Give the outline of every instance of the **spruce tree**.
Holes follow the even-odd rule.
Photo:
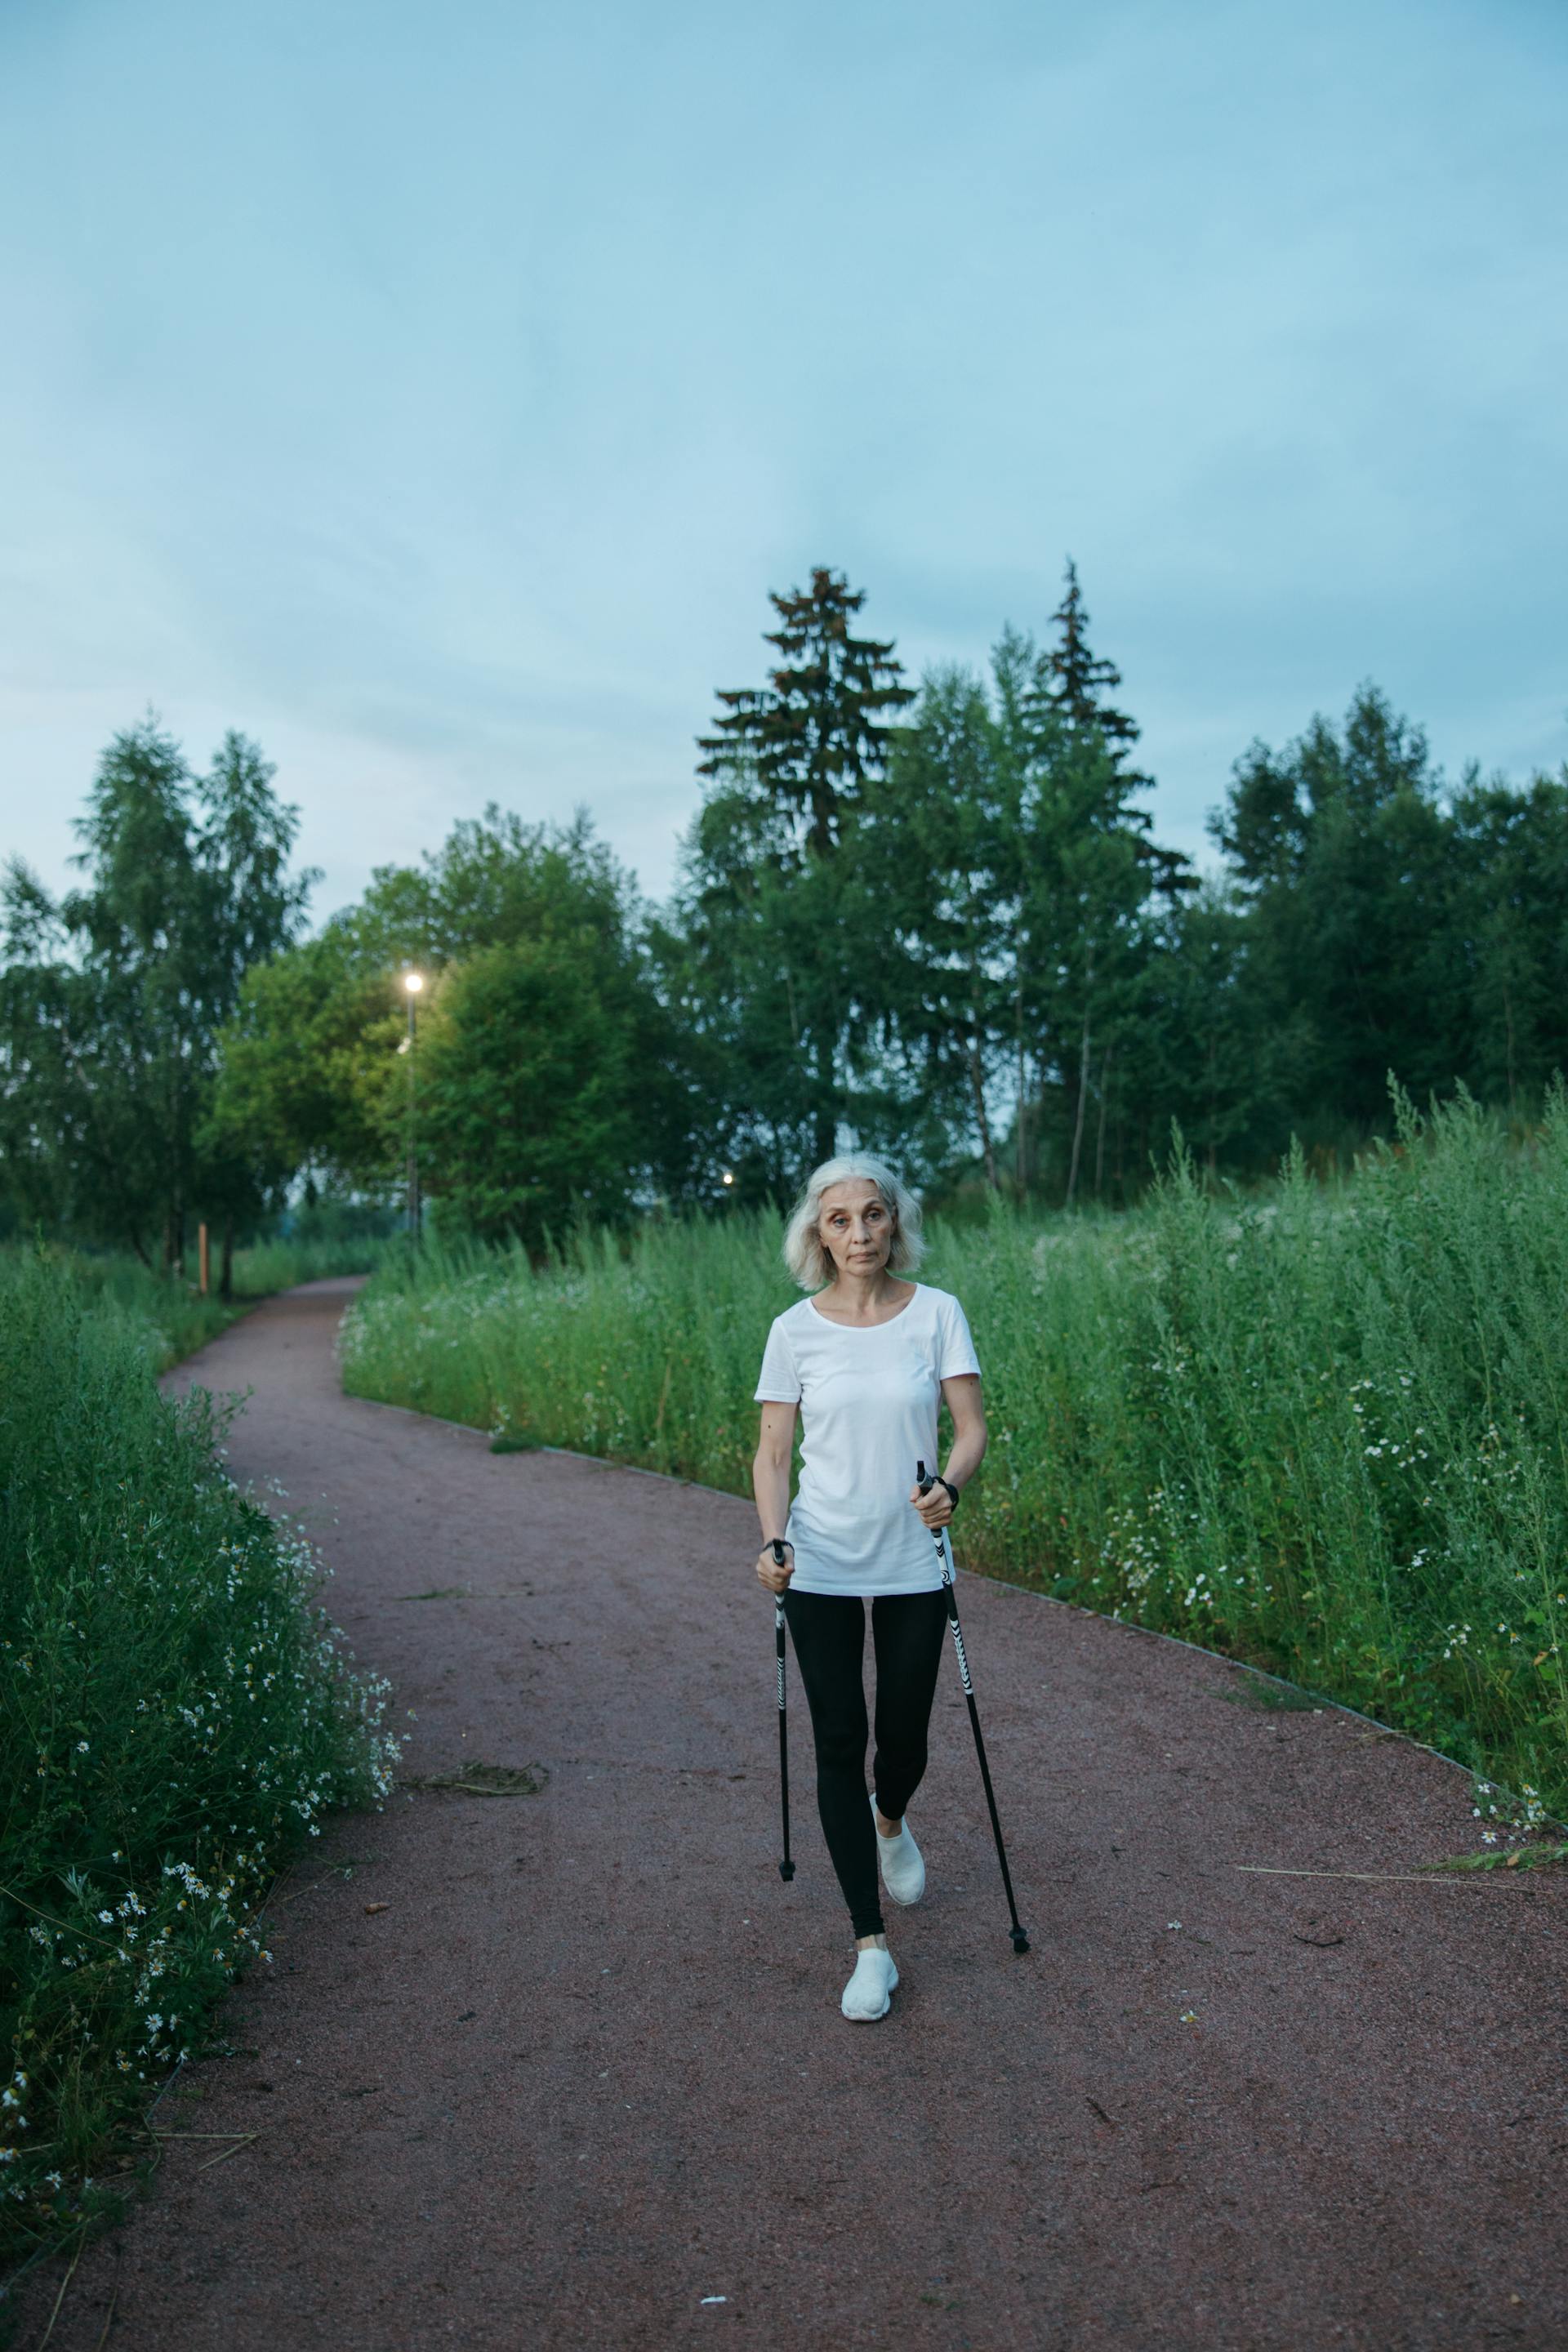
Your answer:
[[[1065,1146],[1065,1200],[1073,1203],[1087,1155],[1102,1172],[1109,1071],[1129,1013],[1153,904],[1193,889],[1196,881],[1185,858],[1150,839],[1152,818],[1134,800],[1152,781],[1127,761],[1141,730],[1110,698],[1121,680],[1117,666],[1093,652],[1077,565],[1068,558],[1063,600],[1052,617],[1058,640],[1036,656],[1024,640],[1011,649],[1004,716],[1024,750],[1026,772],[1027,855],[1023,927],[1031,945],[1040,1066],[1051,1066],[1070,1108]],[[1097,1071],[1100,1115],[1090,1137],[1088,1109]],[[1020,1052],[1019,1118],[1023,1118],[1023,1055]]]
[[[854,864],[842,854],[869,782],[884,772],[895,715],[913,699],[890,642],[856,635],[851,625],[866,600],[840,573],[816,566],[807,590],[769,594],[781,625],[764,637],[781,655],[762,688],[722,690],[713,733],[699,738],[699,773],[715,783],[693,830],[687,858],[689,920],[697,958],[690,971],[712,977],[714,1019],[730,1033],[736,1075],[775,1071],[771,1099],[733,1106],[742,1136],[777,1125],[777,1105],[788,1102],[787,1124],[819,1161],[834,1155],[859,1013],[849,916]]]
[[[705,757],[697,772],[709,778],[731,780],[742,771],[804,835],[804,845],[818,856],[829,856],[840,838],[845,805],[885,763],[889,740],[889,717],[912,701],[891,643],[852,635],[850,623],[866,601],[866,591],[851,592],[844,576],[817,566],[807,592],[769,593],[782,626],[763,635],[783,656],[764,688],[721,690],[716,698],[724,708],[712,735],[698,738]]]
[[[1121,673],[1112,662],[1093,653],[1087,637],[1090,616],[1085,605],[1074,560],[1067,559],[1065,596],[1051,619],[1059,633],[1058,644],[1046,652],[1041,687],[1044,702],[1074,731],[1096,729],[1110,748],[1130,790],[1149,786],[1152,780],[1145,774],[1121,767],[1127,751],[1139,739],[1142,730],[1136,721],[1108,700],[1108,694],[1121,684]]]

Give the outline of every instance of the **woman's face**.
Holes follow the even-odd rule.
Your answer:
[[[837,1274],[863,1278],[885,1268],[890,1250],[894,1229],[892,1217],[876,1185],[868,1179],[847,1180],[829,1187],[823,1196],[818,1232]]]

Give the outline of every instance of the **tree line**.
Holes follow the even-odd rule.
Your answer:
[[[807,1164],[854,1140],[895,1155],[927,1188],[970,1184],[1054,1203],[1124,1203],[1143,1189],[1176,1124],[1212,1172],[1246,1178],[1268,1169],[1296,1137],[1321,1156],[1350,1151],[1385,1124],[1390,1074],[1419,1097],[1457,1085],[1522,1120],[1568,1057],[1568,770],[1519,785],[1470,766],[1452,789],[1432,764],[1425,736],[1367,682],[1338,726],[1321,715],[1280,751],[1255,741],[1237,761],[1211,824],[1217,862],[1206,876],[1153,838],[1138,740],[1071,566],[1044,638],[1005,628],[984,671],[939,665],[911,687],[891,642],[863,633],[864,595],[829,568],[777,594],[761,682],[723,691],[699,748],[702,795],[668,905],[648,906],[583,813],[568,826],[531,825],[493,805],[414,867],[379,867],[361,900],[304,936],[310,875],[289,871],[299,823],[257,746],[232,733],[201,776],[153,718],[114,739],[78,824],[85,886],[57,901],[15,860],[1,889],[0,1136],[11,1214],[179,1265],[194,1213],[242,1230],[300,1187],[391,1200],[413,1129],[434,1213],[462,1230],[539,1244],[582,1217],[612,1223],[641,1208],[784,1198]],[[405,1058],[404,972],[426,978],[413,1068]]]

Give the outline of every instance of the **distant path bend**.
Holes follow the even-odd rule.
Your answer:
[[[792,1666],[797,1879],[779,1882],[771,1613],[752,1576],[755,1517],[741,1500],[558,1454],[491,1455],[484,1436],[342,1396],[331,1343],[351,1285],[318,1283],[267,1304],[186,1365],[176,1382],[254,1391],[230,1442],[237,1476],[279,1483],[336,1570],[328,1601],[363,1664],[392,1676],[410,1777],[487,1763],[545,1768],[541,1794],[491,1799],[405,1789],[379,1814],[336,1820],[272,1902],[266,1932],[276,1960],[232,1995],[224,2025],[237,2054],[184,2070],[180,2128],[257,2133],[254,2146],[200,2170],[215,2142],[174,2142],[155,2191],[125,2229],[83,2256],[50,2352],[95,2352],[114,2297],[109,2352],[388,2352],[681,2347],[1200,2347],[1446,2352],[1484,2343],[1559,2347],[1567,2336],[1563,1880],[1414,1884],[1243,1874],[1237,1863],[1395,1872],[1472,1842],[1464,1780],[1432,1758],[1344,1716],[1267,1712],[1225,1702],[1237,1677],[1218,1662],[996,1584],[963,1580],[965,1630],[1031,1956],[1014,1958],[956,1673],[945,1663],[930,1778],[912,1811],[931,1865],[928,1902],[893,1925],[903,1982],[885,2023],[854,2028],[837,2014],[850,1943],[812,1807],[807,1721]],[[31,2283],[22,2347],[36,2342],[58,2276]]]

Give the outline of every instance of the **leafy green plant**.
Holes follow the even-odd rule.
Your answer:
[[[223,1424],[204,1391],[177,1404],[162,1397],[153,1378],[160,1335],[104,1283],[94,1291],[48,1252],[0,1258],[0,2021],[13,2053],[0,2097],[0,2252],[25,2254],[114,2208],[113,2167],[154,2083],[204,2042],[212,2004],[260,1949],[251,1916],[268,1882],[333,1805],[374,1802],[391,1787],[396,1743],[382,1726],[386,1685],[352,1673],[314,1597],[321,1570],[299,1527],[240,1495],[222,1467]]]
[[[1377,1715],[1511,1786],[1530,1785],[1554,1815],[1568,1810],[1568,1691],[1562,1644],[1568,1603],[1568,1325],[1559,1303],[1568,1248],[1568,1101],[1558,1088],[1529,1147],[1520,1150],[1464,1095],[1424,1119],[1396,1097],[1397,1135],[1334,1186],[1318,1184],[1296,1154],[1266,1195],[1211,1192],[1182,1152],[1144,1207],[1123,1217],[1029,1218],[996,1202],[983,1223],[934,1229],[926,1277],[963,1298],[984,1368],[992,1449],[957,1523],[965,1563],[1215,1648]],[[536,1272],[521,1253],[453,1245],[380,1273],[344,1328],[344,1375],[350,1389],[516,1436],[609,1456],[744,1493],[756,1434],[752,1392],[767,1321],[795,1295],[778,1260],[779,1221],[768,1214],[648,1225],[626,1243],[587,1235]]]

